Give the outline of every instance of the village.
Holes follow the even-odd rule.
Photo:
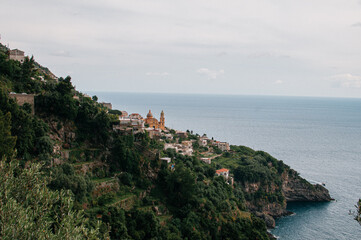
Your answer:
[[[125,134],[147,133],[151,139],[157,140],[164,143],[164,151],[171,150],[178,154],[186,156],[196,156],[198,159],[206,164],[211,164],[213,159],[221,156],[225,152],[230,151],[230,145],[226,142],[222,142],[208,138],[205,133],[201,136],[192,132],[169,129],[165,126],[165,115],[163,111],[161,112],[159,121],[155,118],[150,109],[145,119],[138,113],[129,114],[125,111],[121,111],[121,116],[119,116],[119,123],[113,126],[113,130]],[[217,176],[223,176],[227,182],[233,185],[233,177],[230,176],[229,169],[222,168],[215,171]],[[160,160],[166,162],[173,169],[175,165],[172,158],[168,157],[160,157]],[[112,107],[110,103],[100,103],[109,109]]]

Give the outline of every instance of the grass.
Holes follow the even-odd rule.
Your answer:
[[[220,164],[222,167],[227,168],[235,169],[236,168],[239,166],[239,160],[237,155],[234,155],[228,158],[222,157],[216,158],[212,160],[212,163]]]
[[[114,181],[115,179],[111,177],[107,177],[109,178],[94,178],[91,180],[95,183],[101,183],[105,182]]]

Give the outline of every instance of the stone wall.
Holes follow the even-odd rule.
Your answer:
[[[35,112],[34,107],[34,94],[26,94],[22,93],[22,94],[15,93],[11,93],[8,95],[12,98],[16,99],[18,105],[22,106],[23,105],[26,103],[29,103],[32,107],[32,114],[36,113]]]

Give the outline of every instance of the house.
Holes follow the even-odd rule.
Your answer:
[[[211,164],[211,158],[200,158],[200,160],[207,164]]]
[[[165,161],[168,163],[172,162],[171,161],[171,158],[167,157],[162,157],[164,158],[160,158],[160,160]]]
[[[187,132],[181,131],[176,131],[176,135],[177,133],[178,137],[183,138],[187,138],[188,136]]]
[[[164,150],[171,149],[175,149],[176,153],[178,151],[177,146],[176,148],[175,144],[169,143],[165,143],[164,146]]]
[[[180,154],[186,156],[192,156],[193,154],[193,149],[191,148],[181,148],[183,149],[179,150]]]
[[[124,132],[126,130],[126,132],[130,132],[126,129],[132,129],[133,134],[135,134],[139,132],[144,132],[144,121],[141,119],[137,119],[135,118],[133,119],[126,117],[119,116],[119,123],[114,125],[113,126],[113,130],[122,131]]]
[[[229,169],[221,168],[223,169],[216,170],[216,175],[218,176],[222,176],[226,179],[230,178],[229,177]]]
[[[169,140],[173,140],[173,135],[168,133],[169,134],[167,134],[162,135],[166,138],[165,139]]]
[[[121,117],[123,118],[128,117],[128,113],[125,111],[121,111]]]
[[[148,132],[150,138],[153,139],[159,139],[161,135],[161,131],[159,129],[149,128],[145,128],[145,131]]]
[[[105,107],[109,109],[110,111],[112,108],[112,104],[111,103],[101,102],[100,104]]]
[[[230,149],[229,143],[225,142],[216,141],[212,142],[212,145],[217,146],[220,150],[225,151],[229,151]]]
[[[191,145],[191,147],[187,147],[181,144],[171,143],[165,143],[164,146],[164,150],[171,149],[175,149],[176,152],[182,155],[187,156],[192,156],[193,152],[193,149]]]
[[[222,142],[218,143],[218,148],[223,151],[229,151],[230,149],[229,143],[225,142]]]
[[[188,148],[192,147],[192,142],[190,141],[182,141],[181,143],[184,147]]]
[[[202,139],[200,138],[198,142],[200,146],[205,147],[207,146],[208,142],[206,139]]]
[[[24,52],[18,49],[12,49],[14,50],[10,50],[9,53],[9,57],[11,60],[15,60],[20,62],[23,63],[25,59]]]
[[[143,119],[141,115],[137,113],[133,113],[129,115],[129,118],[132,119]]]

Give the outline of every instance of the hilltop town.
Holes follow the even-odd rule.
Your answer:
[[[331,201],[329,193],[323,186],[310,184],[283,162],[262,151],[256,151],[244,146],[236,146],[188,131],[181,131],[167,128],[166,113],[162,111],[158,121],[150,110],[145,117],[138,113],[129,114],[122,109],[112,109],[112,103],[98,102],[98,98],[81,93],[72,85],[70,77],[58,78],[36,65],[35,60],[24,56],[23,51],[1,48],[0,55],[0,115],[1,137],[7,141],[0,143],[0,152],[3,160],[0,165],[0,184],[10,184],[0,186],[0,192],[10,188],[14,191],[0,193],[12,197],[1,199],[5,210],[0,212],[0,217],[11,216],[14,210],[14,202],[22,217],[9,219],[7,236],[14,239],[22,237],[13,233],[27,234],[41,238],[45,232],[48,236],[62,235],[62,231],[73,234],[71,238],[118,239],[270,239],[266,227],[275,227],[274,218],[290,214],[286,209],[288,201]],[[54,203],[59,199],[64,199],[66,208],[58,208],[56,204],[48,204],[51,197]],[[31,232],[21,226],[38,223]],[[31,215],[26,215],[29,206],[34,210]],[[24,193],[30,200],[24,204]],[[18,181],[17,187],[9,183]],[[7,181],[9,176],[14,177],[13,181]],[[52,223],[48,228],[43,222]]]

